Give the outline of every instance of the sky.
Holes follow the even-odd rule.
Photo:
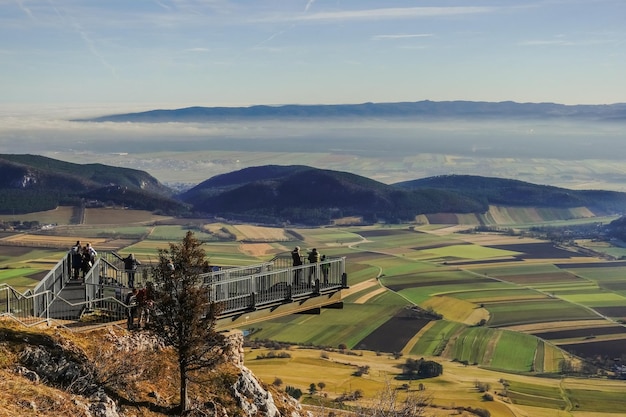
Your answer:
[[[554,102],[566,104],[607,104],[626,101],[626,0],[615,0],[245,0],[0,0],[0,106],[75,104],[80,105],[143,105],[149,108],[170,108],[192,106],[244,106],[258,104],[323,104],[435,100]]]

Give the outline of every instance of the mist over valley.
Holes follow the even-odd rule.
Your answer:
[[[625,190],[626,170],[621,163],[621,157],[626,151],[623,122],[614,120],[532,117],[382,117],[248,118],[242,117],[206,122],[103,122],[71,121],[71,119],[96,117],[96,110],[68,108],[66,112],[5,113],[0,128],[0,153],[38,154],[75,163],[99,163],[145,170],[164,183],[196,184],[215,175],[247,167],[269,164],[303,164],[321,168],[347,171],[389,183],[447,174],[468,174],[520,179],[531,182],[580,189],[585,188]],[[112,110],[98,109],[99,114],[110,114]]]

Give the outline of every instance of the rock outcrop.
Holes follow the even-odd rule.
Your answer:
[[[14,373],[34,384],[44,384],[70,393],[77,416],[88,417],[125,417],[126,408],[120,407],[119,400],[109,388],[99,385],[97,366],[82,349],[59,333],[52,336],[42,336],[34,340],[14,339],[20,343],[19,363],[14,366]],[[244,364],[243,334],[239,331],[231,331],[226,336],[227,343],[223,350],[224,360],[235,372],[234,383],[227,387],[221,387],[229,391],[232,398],[225,404],[214,398],[204,401],[200,399],[195,405],[198,415],[217,417],[228,417],[236,403],[237,415],[249,417],[300,417],[309,416],[302,409],[298,401],[288,395],[262,383]],[[97,338],[120,355],[151,350],[159,351],[165,348],[159,338],[148,332],[120,332],[110,329],[100,333]],[[20,407],[36,412],[36,404],[26,399],[20,399]],[[156,399],[152,412],[158,408],[161,399],[159,393],[151,392],[147,396]],[[158,412],[149,415],[162,415]]]

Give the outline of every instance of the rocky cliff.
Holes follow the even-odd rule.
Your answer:
[[[74,333],[59,329],[27,330],[7,321],[0,321],[0,401],[0,416],[52,416],[115,417],[144,416],[151,417],[177,415],[177,370],[173,353],[149,332],[129,332],[114,328],[102,329],[84,333]],[[223,352],[224,362],[219,367],[197,374],[191,387],[193,408],[187,415],[226,417],[235,415],[251,417],[299,417],[307,414],[294,398],[261,383],[244,364],[242,332],[234,331],[227,335],[228,344]]]

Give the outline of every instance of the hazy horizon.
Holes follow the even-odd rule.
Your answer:
[[[0,117],[0,153],[32,153],[76,163],[99,163],[145,170],[162,182],[196,184],[215,175],[251,166],[301,164],[320,168],[347,171],[383,182],[390,183],[446,174],[463,174],[513,178],[536,183],[576,188],[600,188],[626,191],[626,168],[621,162],[626,150],[623,123],[561,120],[436,120],[432,121],[364,119],[303,121],[295,120],[243,120],[207,123],[114,123],[72,122],[67,119],[94,114],[92,109],[83,109],[27,114],[17,112]]]

